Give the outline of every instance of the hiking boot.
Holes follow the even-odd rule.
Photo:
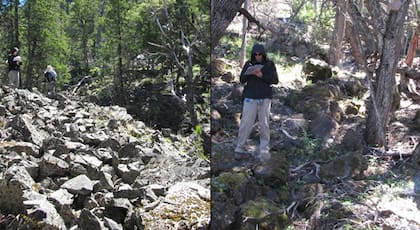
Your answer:
[[[263,151],[265,152],[260,152],[260,154],[258,156],[259,161],[263,163],[265,163],[269,161],[271,157],[271,154],[267,151]]]
[[[234,160],[240,160],[249,159],[251,155],[249,154],[251,153],[245,152],[235,152],[234,158],[236,159]]]
[[[250,152],[248,148],[240,147],[236,147],[234,151],[235,153],[235,159],[238,160],[246,159],[250,157]]]

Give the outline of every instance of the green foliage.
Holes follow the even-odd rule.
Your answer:
[[[303,6],[299,11],[297,15],[298,20],[303,22],[307,25],[313,26],[312,35],[317,43],[328,42],[334,26],[335,14],[334,8],[327,2],[320,4],[318,4],[316,9],[312,1],[306,1]],[[303,0],[299,0],[297,1],[293,1],[292,9],[297,10],[299,5],[300,6]]]
[[[227,47],[229,47],[225,50],[224,55],[224,57],[228,59],[234,60],[238,60],[239,58],[239,53],[241,46],[241,38],[238,36],[223,36],[220,41],[220,44],[222,44]],[[247,50],[247,54],[251,51],[251,47],[250,49],[247,45],[247,49],[249,48],[249,52]]]
[[[209,160],[207,155],[206,155],[204,151],[203,142],[204,142],[202,136],[203,131],[201,126],[200,125],[196,125],[193,132],[194,132],[194,144],[195,154],[199,157],[204,160]]]
[[[194,131],[194,132],[197,136],[201,136],[203,131],[201,126],[200,125],[196,125]]]
[[[67,66],[68,48],[68,42],[63,31],[64,25],[67,19],[61,8],[60,1],[53,1],[39,0],[37,1],[28,1],[22,8],[23,15],[21,22],[21,34],[22,38],[21,53],[24,65],[22,70],[24,81],[26,87],[39,86],[44,80],[43,72],[47,65],[52,65],[56,70],[58,74],[58,82],[60,86],[68,80]]]
[[[316,157],[318,154],[322,146],[321,147],[321,142],[319,139],[309,136],[307,132],[304,132],[302,139],[304,147],[305,154],[308,156],[312,156]]]
[[[308,1],[304,5],[300,10],[297,16],[298,20],[299,20],[308,24],[310,24],[315,21],[316,18],[318,14],[314,8],[313,4]],[[297,5],[300,5],[303,0],[299,0],[301,1],[293,1],[294,5],[294,8],[297,8]]]

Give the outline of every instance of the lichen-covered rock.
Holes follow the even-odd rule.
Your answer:
[[[277,230],[284,229],[287,225],[289,220],[287,215],[284,210],[277,205],[273,202],[264,198],[249,201],[241,206],[240,218],[242,221],[237,224],[236,229],[256,229],[254,228],[269,230]]]
[[[148,224],[144,227],[147,229],[178,229],[183,226],[181,229],[208,229],[209,225],[210,217],[206,215],[210,210],[210,202],[201,198],[198,191],[204,188],[195,183],[181,182],[170,187],[164,199],[166,202],[161,202],[144,217]]]

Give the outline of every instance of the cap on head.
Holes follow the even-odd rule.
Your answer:
[[[53,67],[51,65],[47,65],[47,67],[45,71],[48,72],[53,70]]]
[[[17,52],[20,50],[16,47],[14,47],[11,49],[11,53]]]

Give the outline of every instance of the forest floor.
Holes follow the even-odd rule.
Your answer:
[[[287,161],[287,183],[279,186],[288,187],[288,198],[286,202],[272,201],[288,215],[287,229],[420,229],[420,171],[412,156],[419,141],[419,129],[412,126],[416,112],[420,107],[402,94],[399,109],[395,112],[388,131],[388,150],[381,150],[365,146],[357,150],[342,145],[342,141],[348,130],[353,130],[357,133],[363,133],[366,113],[363,100],[356,100],[360,107],[356,115],[343,115],[334,134],[324,142],[312,137],[307,125],[290,136],[285,134],[287,129],[287,121],[304,118],[302,114],[295,111],[287,103],[293,91],[301,91],[306,84],[301,77],[301,64],[286,68],[277,65],[280,83],[274,87],[275,94],[272,101],[271,120],[271,160],[261,162],[258,157],[237,161],[234,156],[234,149],[242,106],[240,99],[231,96],[239,86],[237,77],[231,83],[215,77],[212,83],[212,108],[224,108],[228,110],[221,114],[220,129],[216,130],[212,137],[212,163],[213,179],[218,177],[224,172],[235,172],[242,169],[250,171],[251,177],[255,175],[257,169],[276,160],[276,155],[283,155]],[[361,153],[361,160],[355,168],[359,167],[360,173],[356,176],[342,176],[334,174],[334,167],[338,167],[334,162],[347,154],[351,154]],[[259,142],[258,129],[254,129],[248,144],[254,155]],[[234,77],[239,75],[239,66],[228,59]],[[327,180],[322,177],[329,173],[330,169],[333,179]],[[268,193],[259,195],[268,197]],[[292,139],[299,143],[294,144]],[[310,120],[304,122],[311,124]]]

